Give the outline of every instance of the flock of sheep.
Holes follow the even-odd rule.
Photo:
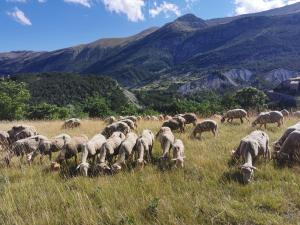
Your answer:
[[[142,167],[153,160],[152,149],[156,138],[160,142],[162,153],[159,159],[161,163],[174,162],[175,167],[184,167],[184,143],[179,139],[175,139],[173,132],[177,130],[184,133],[186,125],[193,124],[194,128],[191,134],[191,138],[201,138],[202,132],[212,132],[215,137],[218,133],[218,125],[216,121],[212,120],[205,120],[198,123],[197,116],[193,113],[186,113],[184,114],[179,114],[173,117],[160,115],[161,116],[148,116],[142,119],[162,121],[162,125],[157,134],[146,128],[139,137],[135,132],[138,122],[143,118],[134,116],[122,117],[118,120],[114,117],[110,117],[106,119],[107,125],[101,133],[97,134],[89,140],[87,136],[84,135],[72,137],[66,134],[61,134],[55,137],[49,139],[43,135],[39,135],[34,127],[26,125],[18,125],[13,127],[8,131],[0,131],[0,148],[4,157],[2,160],[9,166],[12,158],[15,156],[20,156],[22,161],[25,155],[29,165],[39,154],[42,160],[45,155],[48,155],[51,161],[53,152],[59,152],[58,156],[52,161],[51,166],[52,170],[59,170],[62,164],[68,160],[74,157],[78,169],[83,175],[88,176],[89,171],[117,172],[130,163],[134,163],[137,167]],[[267,133],[257,130],[251,133],[242,139],[237,149],[232,152],[232,159],[237,160],[242,158],[243,163],[240,167],[244,182],[248,182],[252,179],[254,170],[256,170],[255,161],[262,156],[266,159],[273,159],[280,163],[288,162],[299,161],[300,145],[300,123],[297,124],[287,129],[279,140],[274,143],[274,151],[272,155],[269,146],[269,137]],[[283,124],[284,116],[290,115],[287,110],[260,113],[252,123],[252,127],[258,125],[266,127],[267,123],[277,123],[279,127]],[[229,111],[222,116],[215,116],[215,118],[220,118],[223,124],[226,120],[230,123],[235,119],[239,119],[243,123],[245,119],[250,122],[246,111],[242,109],[235,109]],[[63,129],[79,127],[82,122],[78,119],[73,118],[64,122]],[[80,164],[77,161],[78,153],[82,153]]]

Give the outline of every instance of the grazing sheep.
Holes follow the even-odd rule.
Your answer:
[[[300,131],[298,130],[296,130],[291,133],[288,136],[282,145],[279,151],[274,152],[275,160],[280,164],[282,164],[288,162],[300,162]]]
[[[289,135],[291,133],[296,130],[299,130],[300,132],[300,122],[292,126],[287,128],[283,134],[274,144],[274,151],[278,151],[281,147],[282,145]]]
[[[122,119],[128,119],[132,121],[133,122],[135,123],[133,124],[136,124],[138,120],[139,119],[135,116],[127,116]]]
[[[107,118],[106,117],[105,121],[107,124],[111,124],[117,121],[117,119],[113,116],[111,116]]]
[[[158,116],[159,121],[164,121],[164,116],[162,114]]]
[[[253,166],[256,160],[258,160],[261,155],[266,159],[270,159],[269,141],[269,137],[265,132],[261,131],[253,131],[252,133],[242,139],[240,143],[238,148],[234,151],[232,153],[232,157],[236,160],[238,160],[241,156],[244,164],[239,168],[241,168],[241,172],[243,176],[243,180],[246,184],[247,183],[252,179],[254,170],[257,168]]]
[[[135,130],[135,129],[137,126],[132,120],[128,119],[122,119],[124,120],[120,120],[119,122],[123,122],[127,124],[130,128],[130,129]]]
[[[218,131],[218,125],[215,121],[211,120],[205,120],[197,124],[193,131],[191,136],[194,138],[196,138],[197,134],[199,134],[199,139],[201,139],[201,135],[203,132],[207,132],[211,131],[212,132],[214,136],[216,136]]]
[[[52,153],[60,151],[63,147],[65,142],[67,142],[72,139],[71,138],[68,134],[61,134],[48,140],[41,140],[37,149],[31,153],[27,155],[27,159],[29,162],[33,162],[34,158],[39,154],[41,154],[41,156],[40,161],[42,162],[43,157],[48,154],[50,162],[52,159]]]
[[[116,163],[113,164],[112,169],[115,171],[120,170],[122,169],[122,165],[125,165],[125,159],[132,156],[132,154],[138,138],[137,134],[136,134],[132,132],[128,133],[125,139],[121,144],[119,151],[118,159],[117,159]]]
[[[293,112],[293,116],[297,118],[300,118],[300,111],[295,111],[297,112]]]
[[[106,126],[102,132],[102,136],[103,135],[107,138],[109,138],[114,132],[118,132],[118,131],[123,133],[125,135],[130,132],[130,128],[126,123],[122,122],[116,122],[110,125]]]
[[[248,116],[247,112],[243,109],[235,109],[227,111],[223,117],[222,116],[221,122],[224,123],[227,118],[227,122],[231,122],[230,123],[234,120],[232,119],[240,119],[241,123],[243,123],[243,118],[244,118],[249,122],[250,122],[248,118]]]
[[[78,153],[83,151],[84,150],[84,146],[88,141],[88,137],[84,135],[80,136],[73,137],[68,141],[65,140],[65,143],[60,153],[57,157],[54,162],[52,162],[51,166],[54,170],[61,165],[63,161],[67,161],[65,162],[68,163],[68,159],[74,157],[75,162],[77,165],[77,155]]]
[[[80,126],[81,124],[81,120],[76,118],[72,118],[67,120],[66,120],[63,125],[63,127],[62,125],[63,129],[72,129]]]
[[[165,115],[164,120],[171,120],[173,118],[171,116],[167,115]]]
[[[290,114],[288,110],[286,109],[284,109],[280,111],[284,117],[289,117]]]
[[[181,115],[176,115],[178,116],[174,116],[173,119],[179,122],[179,123],[184,125],[185,127],[186,121]]]
[[[184,146],[183,142],[179,139],[176,139],[175,142],[174,142],[172,147],[173,151],[173,159],[171,160],[176,161],[176,167],[180,167],[183,168],[184,166],[184,157],[185,159],[184,152]]]
[[[258,124],[260,124],[260,128],[261,128],[263,124],[266,130],[267,127],[267,123],[277,123],[279,128],[283,123],[284,118],[281,112],[277,111],[269,111],[271,112],[266,112],[260,113],[256,119],[252,122],[252,126],[254,127]]]
[[[154,121],[159,121],[159,118],[156,116],[151,116],[151,120]]]
[[[12,143],[19,140],[34,136],[38,135],[37,131],[36,131],[35,127],[27,125],[15,125],[17,126],[13,126],[8,132],[11,143]]]
[[[156,137],[159,141],[160,142],[163,153],[161,158],[166,159],[168,156],[170,150],[175,140],[175,138],[173,134],[171,129],[168,127],[161,127],[157,134],[156,133]]]
[[[137,116],[137,121],[143,120],[142,119],[142,117],[141,116]]]
[[[163,127],[169,127],[172,131],[177,130],[178,130],[179,128],[180,132],[184,132],[185,128],[185,124],[184,124],[183,120],[182,120],[177,117],[178,118],[168,120],[163,123],[162,126]]]
[[[151,116],[148,115],[144,117],[144,120],[148,121],[151,120]]]
[[[152,131],[150,130],[145,130],[141,133],[143,134],[137,139],[136,147],[136,151],[138,155],[137,164],[138,166],[143,167],[145,163],[144,157],[146,154],[147,162],[151,162],[152,158],[152,150],[154,142],[154,135]]]
[[[113,162],[112,161],[112,159],[114,155],[118,155],[119,153],[119,148],[121,144],[125,139],[125,135],[121,132],[114,132],[107,140],[102,146],[100,150],[99,163],[99,167],[103,170],[110,170],[110,168],[106,161],[106,158],[109,163]]]
[[[100,150],[102,146],[106,141],[106,139],[102,134],[98,134],[96,135],[84,145],[84,149],[82,153],[82,157],[81,162],[77,167],[83,175],[86,176],[88,175],[88,170],[90,166],[90,165],[87,160],[92,157],[93,163],[95,162],[95,158],[98,153],[100,153]]]
[[[185,119],[185,124],[193,124],[195,127],[197,123],[197,117],[195,113],[186,113],[181,116]]]
[[[8,132],[2,131],[0,131],[0,151],[4,150],[8,150],[10,146],[10,138]]]

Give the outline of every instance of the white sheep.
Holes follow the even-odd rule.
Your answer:
[[[182,141],[183,140],[177,139],[176,139],[172,146],[173,154],[173,159],[171,160],[176,161],[176,167],[180,167],[183,168],[184,166],[184,157],[185,159],[184,152],[184,145]]]
[[[223,116],[221,120],[222,123],[224,123],[227,118],[227,122],[231,122],[230,123],[234,120],[232,119],[240,119],[241,123],[243,123],[243,118],[244,118],[249,122],[250,122],[248,118],[248,112],[243,109],[232,109],[234,110],[230,110],[226,112]]]
[[[175,140],[175,138],[170,128],[168,127],[161,127],[157,134],[156,133],[156,137],[159,141],[161,145],[162,150],[162,154],[161,158],[166,159],[168,156],[170,150]]]
[[[141,133],[143,134],[137,139],[136,148],[137,156],[138,154],[137,161],[137,165],[143,167],[145,163],[146,162],[151,162],[152,158],[152,150],[154,142],[154,135],[152,131],[150,130],[145,130]],[[146,156],[147,159],[145,162],[144,158]]]
[[[252,126],[254,127],[258,124],[260,124],[260,128],[261,128],[263,124],[266,130],[267,127],[267,124],[270,123],[277,123],[279,128],[282,124],[283,126],[283,122],[284,118],[281,112],[277,111],[271,111],[269,112],[263,112],[258,115],[256,119],[252,122]]]

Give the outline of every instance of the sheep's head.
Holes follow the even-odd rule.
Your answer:
[[[103,163],[98,164],[98,166],[101,170],[106,171],[111,171],[111,169],[105,162],[101,162]]]
[[[112,168],[111,168],[113,172],[117,172],[121,170],[122,168],[120,164],[116,163],[112,165]]]
[[[51,170],[56,171],[58,171],[61,167],[61,165],[57,162],[52,162],[51,165]]]
[[[137,162],[137,167],[139,168],[143,168],[146,162],[142,159],[138,159]]]
[[[273,156],[274,159],[278,161],[277,162],[282,164],[283,163],[284,163],[290,159],[290,158],[289,154],[279,151],[274,151]]]
[[[243,181],[244,183],[248,183],[252,180],[254,172],[254,170],[257,170],[257,168],[251,165],[250,165],[245,164],[241,166],[241,172],[243,176]]]
[[[221,119],[221,123],[224,123],[225,121],[225,117],[222,117]]]
[[[279,151],[281,147],[279,142],[274,142],[273,144],[273,148],[274,152],[275,152]]]
[[[176,158],[171,159],[173,160],[171,161],[175,161],[175,165],[176,167],[180,167],[183,168],[184,167],[183,164],[184,166],[183,162],[184,164],[184,159],[185,157],[180,156]]]
[[[84,176],[88,176],[88,170],[90,167],[89,163],[85,162],[80,164],[79,164],[76,169],[80,171],[80,173],[84,175]]]

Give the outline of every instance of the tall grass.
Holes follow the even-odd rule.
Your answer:
[[[30,167],[24,164],[21,168],[18,160],[14,160],[11,168],[0,167],[0,224],[34,224],[38,225],[71,224],[91,225],[96,224],[271,224],[300,224],[300,184],[299,167],[277,169],[272,162],[258,162],[253,182],[247,185],[240,184],[240,175],[238,167],[228,165],[231,150],[237,146],[241,138],[255,129],[246,123],[242,125],[236,124],[220,124],[219,136],[215,138],[209,133],[204,134],[201,141],[188,138],[193,128],[189,126],[185,134],[175,133],[176,137],[182,139],[186,147],[185,168],[162,171],[155,165],[147,165],[143,170],[129,169],[112,176],[83,177],[79,176],[68,176],[64,173],[49,171],[49,160],[45,159],[42,165],[37,161]],[[38,121],[34,122],[24,121],[24,123],[34,125],[41,134],[51,137],[63,132],[73,135],[85,134],[91,137],[103,129],[105,123],[95,120],[85,120],[81,128],[67,131],[61,129],[62,121]],[[286,127],[297,122],[294,118],[286,121],[284,127],[278,128],[272,124],[267,130],[272,142],[280,136]],[[144,129],[149,128],[156,132],[160,126],[160,122],[139,122],[138,133]],[[160,145],[156,142],[154,148],[154,154],[157,158],[161,154]],[[13,123],[0,123],[1,130],[7,130]]]

